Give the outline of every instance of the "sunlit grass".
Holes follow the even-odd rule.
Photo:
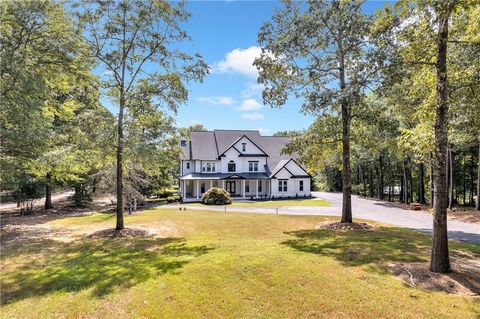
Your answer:
[[[109,239],[90,239],[83,235],[96,230],[114,226],[114,216],[105,214],[57,219],[44,225],[71,233],[75,241],[69,243],[45,238],[32,239],[2,247],[1,298],[1,318],[288,318],[476,318],[480,310],[479,299],[427,292],[406,286],[385,271],[388,262],[427,261],[431,242],[428,236],[410,230],[380,225],[373,231],[353,231],[341,233],[315,228],[329,218],[313,216],[284,216],[196,211],[180,211],[173,209],[160,209],[141,212],[125,217],[127,227],[141,227],[155,230],[157,237]],[[451,242],[451,249],[466,251],[480,257],[480,246]]]

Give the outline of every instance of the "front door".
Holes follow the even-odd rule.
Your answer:
[[[235,194],[236,190],[236,182],[234,181],[226,181],[226,191],[227,191],[231,194]]]

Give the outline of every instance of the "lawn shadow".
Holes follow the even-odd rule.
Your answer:
[[[299,251],[331,257],[336,259],[346,266],[356,266],[367,265],[370,270],[384,273],[386,270],[385,264],[389,262],[417,262],[426,261],[431,244],[431,240],[422,234],[400,228],[388,227],[379,227],[373,230],[360,230],[338,231],[321,229],[309,230],[302,230],[287,232],[285,233],[296,238],[288,240],[281,243]]]
[[[47,294],[53,292],[78,292],[85,289],[92,289],[92,295],[99,298],[108,294],[117,288],[128,288],[151,279],[168,273],[173,274],[195,258],[209,252],[212,248],[205,246],[188,246],[184,238],[118,238],[105,240],[83,239],[81,243],[61,243],[49,240],[35,242],[37,253],[41,253],[45,247],[48,254],[48,259],[29,256],[33,251],[31,246],[26,253],[21,251],[16,255],[27,254],[26,258],[34,260],[18,268],[11,272],[2,274],[1,304],[6,304],[19,300]]]

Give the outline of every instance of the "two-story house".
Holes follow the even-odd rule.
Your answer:
[[[259,131],[241,130],[215,130],[207,131],[191,132],[189,141],[182,139],[181,144],[182,151],[180,165],[180,193],[184,201],[198,200],[210,187],[219,187],[228,191],[232,196],[246,198],[297,197],[310,196],[310,176],[302,166],[295,160],[295,156],[282,154],[282,150],[290,140],[290,137],[278,136],[261,136]]]

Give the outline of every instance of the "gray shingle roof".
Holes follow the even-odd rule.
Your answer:
[[[283,136],[279,137],[275,136],[261,136],[259,131],[245,130],[213,130],[215,131],[197,132],[190,132],[190,141],[186,147],[182,147],[182,159],[201,160],[216,160],[231,144],[244,135],[250,139],[268,155],[267,159],[268,171],[274,170],[280,160],[293,158],[295,159],[299,157],[295,154],[290,155],[286,154],[281,154],[282,149],[287,145],[291,138]]]

